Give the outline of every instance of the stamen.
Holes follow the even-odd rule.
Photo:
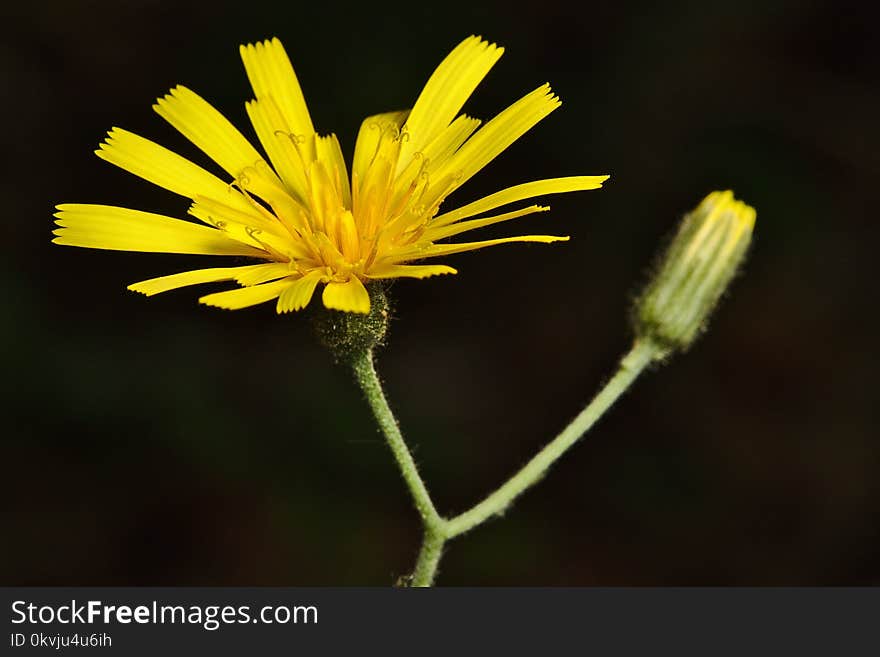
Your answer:
[[[253,168],[259,173],[261,168],[264,169],[264,172],[268,173],[270,178],[275,175],[274,169],[272,169],[264,159],[261,158],[253,163]]]
[[[278,133],[285,134],[291,142],[300,160],[302,166],[308,176],[308,164],[300,146],[307,141],[307,136],[302,134],[288,133],[281,131],[276,131],[276,135]]]
[[[404,231],[401,235],[399,241],[405,244],[411,244],[417,241],[424,233],[427,227],[427,221],[423,221],[415,226]]]
[[[463,176],[463,170],[458,170],[451,176],[449,181],[442,191],[431,205],[431,212],[428,218],[429,220],[435,216],[446,197],[459,186],[459,182]]]
[[[383,126],[377,122],[373,122],[368,126],[371,130],[375,129],[380,131],[379,137],[376,141],[374,151],[367,166],[367,168],[371,167],[375,161],[380,149],[382,140],[382,134],[384,130]]]
[[[273,213],[268,210],[248,192],[247,185],[250,184],[250,180],[246,174],[242,172],[237,179],[229,184],[239,190],[246,198],[251,205],[260,212],[261,215],[272,223],[273,223],[279,220]]]
[[[226,221],[216,219],[210,215],[205,216],[205,221],[207,222],[217,229],[225,232],[228,224]]]
[[[245,231],[249,238],[258,244],[265,250],[269,252],[275,251],[266,243],[257,236],[263,233],[261,229],[249,226],[245,226]]]
[[[420,185],[423,185],[423,193],[429,182],[429,176],[426,168],[428,161],[420,151],[413,154],[413,158],[401,174],[397,177],[396,184],[400,184],[406,177],[408,171],[415,163],[419,162],[419,170],[413,177],[412,181],[404,192],[394,203],[389,210],[388,215],[389,220],[403,213],[413,195]]]
[[[421,185],[421,191],[415,201],[420,202],[423,200],[425,195],[430,187],[431,177],[430,173],[426,170],[422,170],[419,175],[419,183],[417,183]]]

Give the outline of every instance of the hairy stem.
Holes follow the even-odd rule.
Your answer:
[[[392,452],[422,520],[424,531],[423,543],[413,577],[413,586],[431,586],[446,537],[445,522],[437,512],[412,456],[404,440],[397,422],[389,406],[374,366],[372,351],[368,350],[353,355],[352,364],[356,378],[373,412],[375,418]]]
[[[481,502],[463,513],[447,521],[446,531],[449,538],[462,534],[482,523],[492,516],[502,512],[520,495],[544,476],[547,470],[583,435],[587,432],[633,382],[650,362],[660,354],[659,348],[650,341],[640,341],[635,344],[630,351],[621,361],[618,371],[572,422],[552,441],[547,445],[518,472]]]
[[[449,520],[444,519],[438,514],[387,402],[374,367],[372,352],[368,350],[355,355],[352,362],[357,380],[390,447],[421,517],[424,531],[423,540],[411,582],[412,586],[429,586],[433,584],[446,541],[483,523],[491,517],[504,511],[516,498],[542,478],[553,464],[577,442],[630,386],[646,367],[664,352],[649,339],[636,342],[629,353],[622,359],[618,370],[593,399],[569,425],[518,472],[482,501],[467,511]]]
[[[442,527],[434,531],[426,529],[415,568],[413,572],[411,585],[415,587],[427,587],[433,584],[447,537]]]

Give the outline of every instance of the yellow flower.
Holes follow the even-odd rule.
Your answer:
[[[246,256],[264,260],[259,264],[188,271],[136,283],[128,289],[150,295],[194,284],[233,280],[243,287],[202,296],[201,303],[234,310],[276,299],[279,314],[307,306],[318,283],[324,284],[323,301],[327,308],[366,314],[370,304],[364,281],[456,273],[449,265],[408,263],[510,242],[554,242],[567,237],[530,235],[461,243],[442,242],[461,233],[548,209],[536,204],[500,214],[484,216],[503,206],[547,194],[599,188],[608,176],[581,176],[542,180],[516,185],[451,211],[438,214],[442,201],[561,103],[546,84],[527,94],[480,128],[480,121],[458,112],[504,50],[472,35],[459,44],[435,70],[410,111],[391,112],[366,118],[359,131],[353,157],[350,180],[337,136],[316,134],[294,70],[278,38],[239,48],[255,97],[245,107],[269,163],[219,111],[188,88],[178,85],[153,106],[157,112],[229,174],[224,180],[156,143],[120,128],[113,128],[95,153],[109,162],[194,202],[188,212],[203,224],[120,207],[88,204],[59,204],[54,243],[91,248],[149,252]]]

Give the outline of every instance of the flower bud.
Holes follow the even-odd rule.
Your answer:
[[[754,208],[734,199],[732,191],[717,191],[709,194],[694,211],[686,215],[675,237],[660,261],[654,277],[637,301],[634,314],[636,332],[640,339],[650,339],[665,353],[687,349],[705,327],[709,317],[743,260],[751,239],[756,216]]]

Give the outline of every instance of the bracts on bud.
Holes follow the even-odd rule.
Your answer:
[[[756,217],[754,208],[734,199],[732,191],[716,192],[708,195],[694,211],[686,215],[669,247],[659,262],[654,276],[635,304],[633,318],[638,339],[652,340],[664,355],[687,349],[704,329],[711,314],[740,266],[749,247]]]

